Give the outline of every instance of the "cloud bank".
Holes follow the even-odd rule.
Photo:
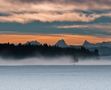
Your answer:
[[[0,0],[0,22],[13,22],[26,23],[34,21],[48,22],[61,21],[69,21],[73,22],[77,21],[84,22],[88,22],[96,20],[96,19],[104,16],[108,16],[111,17],[111,1],[109,0],[95,0],[91,1],[87,0],[53,0]]]
[[[0,0],[0,34],[9,33],[32,34],[64,34],[83,35],[102,36],[111,36],[111,0]]]
[[[84,60],[79,60],[79,61],[75,63],[71,57],[62,57],[50,59],[48,58],[30,58],[19,60],[13,60],[15,59],[8,60],[1,58],[0,59],[0,66],[17,66],[32,65],[111,65],[111,59],[110,61],[111,56],[107,57],[103,57],[99,60],[95,59],[97,60],[92,59]]]
[[[73,59],[70,57],[61,57],[59,58],[52,58],[54,59],[46,58],[30,58],[19,60],[15,60],[13,59],[9,60],[0,58],[0,66],[5,66],[3,65],[7,66],[6,65],[11,66],[15,65],[13,66],[20,65],[73,65],[74,63]]]

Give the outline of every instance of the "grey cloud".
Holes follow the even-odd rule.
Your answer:
[[[71,3],[75,2],[80,3],[87,3],[94,2],[98,3],[111,4],[111,0],[92,0],[94,1],[86,0],[8,0],[14,2],[28,3],[34,3],[47,2],[56,2],[60,3],[58,2],[65,3]]]
[[[10,16],[10,14],[8,13],[0,13],[0,16]]]
[[[82,13],[87,15],[96,14],[104,14],[111,13],[111,9],[109,9],[103,10],[105,9],[101,10],[82,10],[78,9],[73,11],[76,11],[74,12]]]

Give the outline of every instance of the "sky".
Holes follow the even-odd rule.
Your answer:
[[[61,39],[65,39],[68,44],[81,44],[85,41],[83,40],[88,40],[93,43],[107,41],[111,41],[111,0],[0,0],[0,41],[1,43],[10,42],[15,43],[24,42],[32,40],[37,40],[41,42],[42,43],[54,44],[57,40]]]

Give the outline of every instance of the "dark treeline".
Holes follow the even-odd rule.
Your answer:
[[[78,48],[71,47],[63,48],[55,46],[48,46],[47,44],[41,45],[33,45],[27,44],[29,45],[20,44],[16,45],[7,43],[8,44],[0,44],[0,56],[3,58],[7,58],[7,59],[9,58],[20,59],[32,57],[46,57],[51,58],[65,56],[71,56],[75,61],[79,59],[80,58],[93,58],[98,57],[98,51],[96,50],[92,52],[87,49],[85,49],[85,48],[81,46],[81,47],[77,49]]]

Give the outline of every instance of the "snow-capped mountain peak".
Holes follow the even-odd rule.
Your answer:
[[[41,43],[37,41],[28,41],[24,44],[26,45],[30,44],[31,45],[41,45]]]
[[[57,41],[55,45],[55,46],[62,47],[68,47],[68,46],[64,40],[65,39],[60,39],[62,40]]]

